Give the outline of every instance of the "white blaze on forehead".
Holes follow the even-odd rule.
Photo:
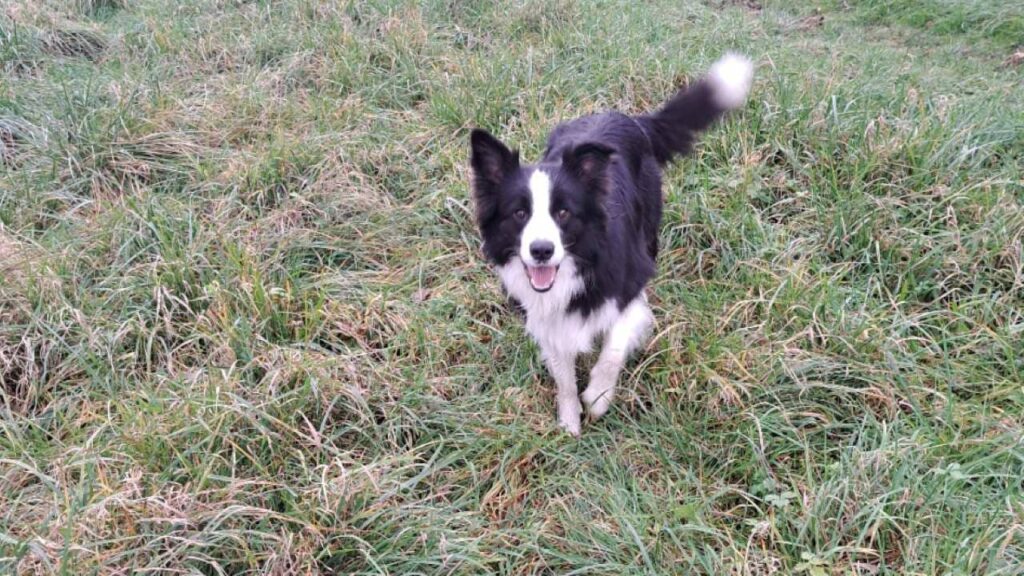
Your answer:
[[[530,254],[530,245],[536,241],[548,241],[554,244],[554,252],[549,261],[544,264],[558,265],[566,255],[561,240],[561,232],[551,215],[551,180],[548,174],[538,169],[533,172],[529,181],[529,187],[531,194],[531,215],[521,235],[520,257],[528,266],[537,264]]]

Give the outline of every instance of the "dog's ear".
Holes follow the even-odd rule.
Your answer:
[[[498,214],[500,184],[520,166],[518,152],[510,150],[500,141],[484,130],[474,129],[471,134],[471,164],[473,171],[473,193],[478,227],[482,229],[488,226]]]
[[[496,138],[486,131],[481,129],[474,129],[471,133],[471,163],[473,170],[478,194],[485,188],[498,185],[510,174],[519,167],[519,156],[517,151],[512,151]]]
[[[584,185],[596,187],[599,191],[603,191],[606,180],[606,170],[614,153],[614,149],[604,144],[593,142],[585,142],[563,151],[563,165],[579,179]]]

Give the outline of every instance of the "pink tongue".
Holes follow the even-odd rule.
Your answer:
[[[549,288],[554,282],[556,271],[556,267],[552,266],[528,266],[527,269],[530,280],[533,287],[541,290]]]

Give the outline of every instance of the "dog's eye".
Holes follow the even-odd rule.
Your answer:
[[[556,217],[559,222],[564,222],[568,220],[570,213],[567,209],[561,209],[556,212]]]
[[[522,209],[518,209],[514,214],[514,216],[517,220],[522,221],[526,219],[527,218],[527,214],[526,210]]]

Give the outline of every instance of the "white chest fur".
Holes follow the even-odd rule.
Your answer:
[[[590,352],[596,339],[604,334],[613,326],[620,315],[620,310],[612,299],[585,317],[578,312],[566,312],[571,299],[583,290],[582,280],[578,277],[572,257],[566,257],[560,265],[554,285],[548,292],[540,293],[532,288],[521,261],[517,257],[497,270],[506,289],[524,308],[526,315],[526,328],[543,350],[557,352],[564,355],[573,355]]]

